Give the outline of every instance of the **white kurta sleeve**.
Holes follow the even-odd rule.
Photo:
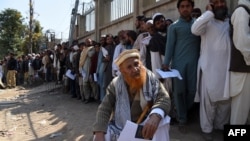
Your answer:
[[[214,18],[214,13],[211,11],[207,11],[201,15],[193,24],[191,28],[191,32],[196,35],[199,36],[205,33],[207,28],[207,26],[206,28],[208,22],[212,19]]]

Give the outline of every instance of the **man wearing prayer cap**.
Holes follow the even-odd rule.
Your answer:
[[[161,13],[156,13],[152,16],[153,24],[153,25],[151,29],[153,29],[151,36],[152,36],[148,43],[148,45],[147,47],[149,51],[150,60],[148,61],[147,61],[150,66],[153,73],[160,79],[161,79],[161,82],[163,82],[166,89],[169,93],[171,96],[172,90],[172,78],[162,79],[161,78],[158,74],[156,70],[162,66],[163,59],[165,55],[166,43],[169,42],[165,39],[167,39],[167,26],[166,24],[164,15]],[[170,115],[173,117],[175,116]],[[172,107],[174,108],[173,105]]]
[[[153,22],[155,25],[155,22],[162,19],[162,18],[165,19],[164,15],[161,13],[155,13],[152,17]]]
[[[170,119],[168,115],[170,108],[171,104],[169,95],[159,80],[155,76],[153,73],[145,68],[140,60],[140,55],[138,49],[132,49],[130,50],[126,50],[121,53],[115,61],[116,65],[119,67],[121,74],[114,78],[109,85],[106,90],[106,94],[102,102],[99,106],[97,111],[96,118],[93,129],[94,135],[94,141],[111,141],[111,138],[116,141],[120,136],[125,136],[128,140],[133,140],[133,137],[129,139],[129,134],[127,137],[124,133],[126,132],[121,132],[125,125],[127,120],[135,123],[144,125],[142,129],[142,137],[146,139],[151,139],[161,141],[161,137],[165,141],[169,141],[169,136],[168,132],[169,128],[169,123]],[[159,133],[160,129],[164,131],[163,134]],[[141,123],[144,119],[145,121]]]

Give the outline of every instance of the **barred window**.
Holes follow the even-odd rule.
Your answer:
[[[133,12],[134,2],[133,0],[112,0],[111,5],[111,21],[113,21],[129,14]]]
[[[86,16],[86,31],[91,31],[95,29],[95,11],[94,10],[92,11],[88,14]]]
[[[95,4],[94,0],[92,0],[88,2],[83,2],[82,13],[84,16],[85,24],[82,26],[85,26],[85,31],[91,31],[95,29]]]

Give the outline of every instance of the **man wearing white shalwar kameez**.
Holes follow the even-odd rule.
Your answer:
[[[207,6],[207,11],[200,16],[194,23],[191,30],[193,34],[201,36],[201,47],[200,56],[198,64],[197,79],[197,92],[195,97],[195,101],[200,103],[200,120],[201,128],[204,133],[212,133],[213,129],[218,129],[223,130],[225,124],[229,123],[230,113],[230,99],[224,95],[228,94],[229,84],[229,71],[230,49],[231,48],[229,30],[229,20],[227,17],[227,11],[226,2],[224,0],[213,4],[213,8],[209,3]],[[216,0],[210,0],[211,3]],[[219,14],[223,13],[223,15]]]
[[[230,69],[230,96],[232,97],[232,101],[231,108],[232,108],[231,115],[230,124],[244,124],[249,124],[249,121],[247,123],[247,119],[249,120],[250,102],[250,88],[249,90],[250,82],[250,38],[249,17],[249,13],[242,7],[238,7],[233,13],[231,18],[231,22],[233,26],[233,42],[236,49],[234,51],[232,48],[232,55],[231,60],[232,58]],[[250,8],[250,1],[248,0],[239,0],[238,4],[241,5],[245,5],[249,10]],[[233,53],[237,53],[237,49],[240,55],[240,56],[235,57]],[[240,67],[238,62],[241,57],[242,63],[243,61],[242,65]],[[235,68],[233,63],[237,60]]]

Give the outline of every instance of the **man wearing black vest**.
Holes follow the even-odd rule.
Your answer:
[[[230,71],[230,95],[232,99],[231,108],[231,115],[230,124],[239,124],[243,125],[248,123],[249,124],[250,123],[249,119],[250,119],[249,115],[250,105],[249,100],[250,102],[250,88],[249,90],[250,82],[250,40],[249,15],[250,1],[248,0],[239,0],[238,3],[239,5],[232,14],[231,21],[233,28],[233,36],[232,34],[233,45],[231,54]],[[242,5],[244,6],[239,6]]]

